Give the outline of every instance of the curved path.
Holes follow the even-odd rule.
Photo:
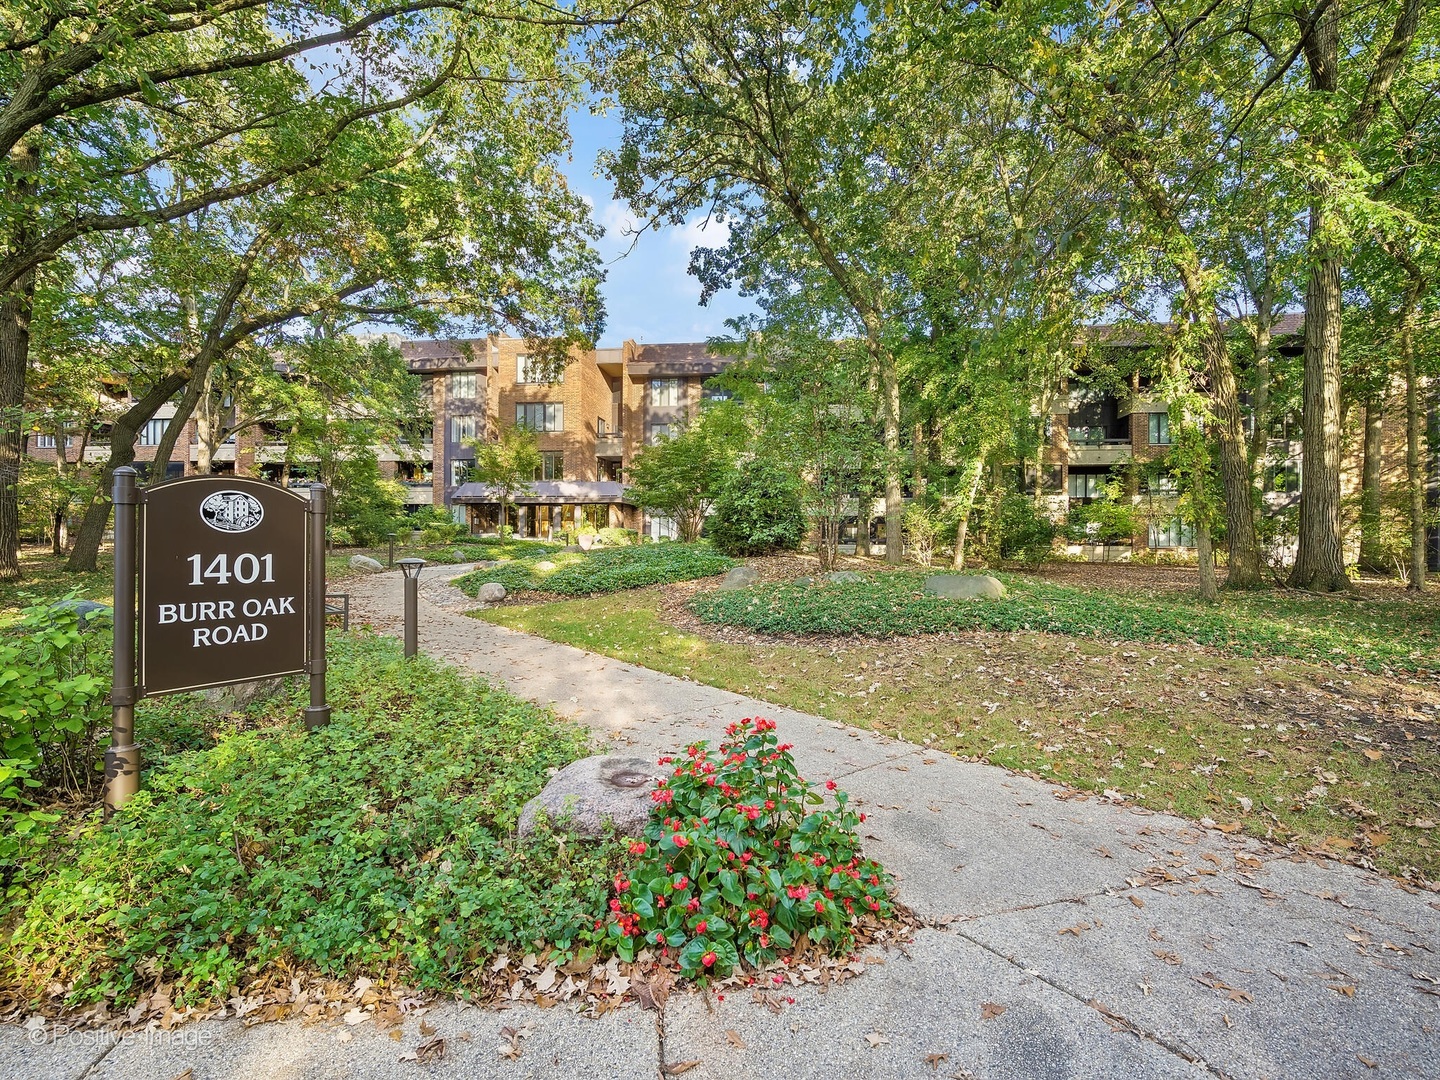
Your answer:
[[[903,899],[929,924],[909,943],[843,985],[786,987],[778,1013],[739,994],[708,1003],[698,995],[673,996],[661,1022],[632,1007],[584,1021],[559,1009],[492,1012],[448,1006],[426,1018],[450,1038],[450,1056],[423,1071],[440,1076],[655,1077],[663,1064],[695,1061],[689,1080],[875,1077],[1440,1077],[1440,900],[1371,874],[1208,830],[1184,819],[1096,799],[1070,798],[1040,782],[474,620],[458,613],[474,604],[447,583],[462,567],[427,567],[421,582],[419,646],[591,727],[597,743],[648,755],[674,750],[695,738],[717,738],[732,719],[760,715],[775,719],[806,777],[838,779],[866,816],[865,851],[896,873]],[[21,1040],[0,1041],[0,1075],[173,1078],[189,1066],[195,1077],[416,1076],[417,1065],[397,1063],[396,1043],[370,1032],[349,1039],[287,1022],[246,1030],[213,1020],[186,1030],[213,1037],[209,1046],[155,1048],[137,1034],[108,1049],[57,1043],[9,1068]],[[387,573],[349,581],[355,619],[400,634],[401,578]],[[496,1031],[528,1022],[536,1028],[515,1061],[496,1056]]]

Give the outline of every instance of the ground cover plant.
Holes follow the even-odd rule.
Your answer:
[[[1305,661],[1255,648],[1252,657],[1182,642],[1139,642],[1108,635],[1076,636],[1028,631],[953,630],[903,638],[824,635],[781,638],[701,622],[685,605],[694,585],[607,597],[487,609],[477,617],[686,678],[906,739],[931,749],[1028,773],[1085,792],[1105,792],[1247,833],[1375,865],[1393,874],[1440,882],[1436,805],[1440,805],[1440,689],[1431,673],[1395,670],[1372,674],[1346,662],[1350,652]],[[1333,617],[1332,635],[1341,646],[1351,634],[1371,643],[1388,627],[1403,638],[1406,618],[1429,619],[1434,604],[1277,597],[1227,597],[1238,628],[1254,618],[1287,619],[1318,634]],[[1156,601],[1172,606],[1182,627],[1192,609],[1202,616],[1212,607],[1152,591]],[[1094,606],[1122,594],[1089,586]]]
[[[816,946],[832,955],[850,952],[861,920],[874,924],[895,914],[889,895],[894,885],[880,865],[862,856],[855,828],[866,816],[848,809],[848,797],[832,780],[825,783],[836,804],[824,807],[824,797],[798,774],[787,744],[779,743],[774,722],[759,717],[731,723],[717,749],[695,742],[680,757],[661,756],[660,766],[674,766],[652,794],[658,809],[630,854],[639,858],[615,879],[607,932],[622,959],[630,960],[645,944],[674,956],[682,977],[727,976],[742,964],[760,970],[794,947]]]
[[[521,806],[543,786],[548,771],[586,753],[584,734],[553,715],[423,658],[406,664],[389,638],[336,636],[330,656],[332,724],[309,735],[294,721],[301,699],[283,697],[274,707],[287,721],[231,734],[200,750],[172,753],[147,773],[145,787],[108,825],[91,812],[33,858],[29,883],[3,912],[10,942],[0,979],[31,1001],[43,1000],[58,985],[69,1004],[102,1000],[125,1006],[159,982],[172,986],[176,1004],[222,999],[250,974],[271,964],[330,974],[392,973],[416,986],[455,988],[473,975],[479,960],[510,947],[529,952],[539,941],[567,951],[596,936],[591,913],[602,909],[620,850],[615,843],[579,846],[552,835],[520,847],[509,839]],[[141,709],[141,742],[155,718]]]
[[[863,580],[823,585],[775,583],[735,591],[699,593],[689,604],[703,622],[740,627],[768,635],[862,635],[876,637],[921,635],[945,631],[1038,631],[1084,637],[1209,646],[1243,656],[1271,654],[1313,661],[1338,661],[1376,671],[1392,668],[1415,671],[1440,671],[1440,608],[1407,602],[1348,602],[1270,594],[1236,595],[1220,606],[1200,604],[1186,597],[1082,589],[1021,575],[1002,575],[1009,594],[1000,601],[957,602],[923,592],[923,574],[902,571],[867,575]]]
[[[570,596],[594,595],[721,574],[736,563],[705,544],[662,543],[598,549],[587,552],[554,551],[475,571],[455,579],[453,584],[470,596],[476,596],[482,583],[497,582],[512,592],[524,590]],[[541,561],[555,564],[553,569],[540,568]]]

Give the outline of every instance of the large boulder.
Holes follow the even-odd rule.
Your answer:
[[[729,570],[718,587],[722,591],[727,591],[747,588],[757,584],[760,579],[759,573],[755,568],[741,564]]]
[[[361,570],[369,572],[381,571],[386,568],[376,559],[363,555],[356,554],[350,557],[347,564],[353,569]]]
[[[102,603],[72,597],[59,601],[51,606],[51,612],[73,612],[76,616],[78,627],[82,632],[110,627],[113,617],[113,612],[110,606]]]
[[[823,581],[834,584],[845,584],[862,583],[865,579],[863,575],[853,571],[832,571],[824,574]]]
[[[450,554],[450,562],[453,564],[463,564],[471,561],[470,557],[466,551],[456,548]]]
[[[557,564],[548,560],[539,560],[534,565],[534,571],[543,573],[553,571],[557,568]]]
[[[995,600],[1004,598],[1007,590],[999,580],[989,575],[938,574],[927,576],[922,587],[926,593],[949,599],[984,599]]]
[[[496,603],[504,600],[508,593],[502,584],[495,582],[488,582],[481,585],[476,596],[483,603]]]
[[[601,837],[611,825],[620,835],[635,836],[642,834],[654,801],[650,797],[657,781],[656,766],[644,758],[599,755],[575,761],[558,772],[538,795],[526,804],[519,819],[518,833],[523,839],[534,831],[537,819],[542,814],[552,822],[564,822],[580,836]]]

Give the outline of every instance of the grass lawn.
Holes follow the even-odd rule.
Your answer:
[[[699,593],[693,614],[675,593],[657,589],[545,604],[489,608],[477,617],[674,674],[1087,790],[1114,791],[1150,807],[1217,822],[1219,826],[1371,863],[1391,873],[1440,880],[1440,691],[1436,681],[1436,605],[1430,600],[1359,601],[1266,594],[1228,597],[1218,609],[1177,594],[1135,594],[1095,587],[1062,586],[1025,575],[1008,575],[1014,603],[982,616],[983,603],[967,605],[961,627],[902,638],[827,634],[782,637],[747,628],[709,627],[699,617],[720,607],[755,610],[799,630],[807,617],[795,607],[806,595],[829,594],[824,610],[837,621],[856,606],[863,587],[764,587],[747,593]],[[868,611],[872,628],[884,612]]]

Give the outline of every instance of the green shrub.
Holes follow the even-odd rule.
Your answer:
[[[57,605],[47,602],[24,608],[18,619],[0,628],[0,757],[30,763],[25,771],[47,789],[89,790],[101,779],[97,767],[111,714],[105,700],[111,673],[109,615],[91,614],[89,620],[104,618],[104,625],[81,630],[80,615],[63,601]]]
[[[1002,558],[1017,559],[1031,565],[1038,565],[1050,556],[1056,534],[1056,526],[1037,507],[1033,498],[1020,494],[1011,494],[1003,499],[1000,509],[1000,549]]]
[[[1404,601],[1364,605],[1262,594],[1233,598],[1220,607],[1185,597],[1076,588],[1008,574],[1002,575],[1009,594],[999,601],[953,601],[922,592],[923,573],[899,571],[873,574],[860,583],[831,583],[822,588],[785,583],[755,586],[745,590],[701,592],[689,602],[690,609],[704,622],[741,627],[757,633],[805,635],[823,634],[887,637],[974,630],[1009,632],[1039,631],[1113,640],[1200,644],[1244,655],[1284,655],[1312,661],[1350,663],[1371,670],[1395,669],[1430,671],[1440,669],[1440,615]]]
[[[705,534],[724,554],[750,556],[797,549],[806,534],[806,523],[802,505],[800,484],[792,474],[766,461],[754,459],[737,467],[721,489],[712,514],[705,522]]]
[[[590,595],[687,580],[722,573],[735,565],[733,560],[716,552],[708,544],[672,544],[594,549],[587,553],[548,550],[542,558],[529,558],[475,571],[455,579],[454,584],[468,595],[475,597],[481,584],[497,581],[511,591],[532,590],[571,596]],[[536,564],[541,561],[554,562],[556,569],[549,571],[538,570]]]
[[[32,774],[34,762],[23,758],[0,758],[0,905],[23,884],[27,872],[26,863],[44,843],[50,826],[61,818],[58,814],[48,813],[36,807],[32,797],[42,785]]]
[[[511,839],[521,807],[547,782],[547,772],[587,753],[584,733],[536,707],[422,658],[404,662],[391,638],[332,636],[330,650],[331,725],[308,734],[294,719],[304,703],[303,691],[282,704],[288,724],[232,735],[206,750],[175,754],[147,773],[145,787],[107,824],[96,814],[78,828],[65,855],[33,869],[40,878],[13,910],[5,978],[38,998],[53,981],[67,985],[71,1003],[105,1000],[124,1005],[147,991],[137,970],[172,984],[179,1004],[223,999],[244,975],[274,963],[346,977],[365,971],[449,991],[471,983],[496,951],[535,951],[541,942],[569,952],[603,939],[590,913],[601,909],[620,849],[618,843],[576,844],[542,834],[520,846]]]
[[[695,742],[681,758],[660,757],[660,764],[677,766],[652,794],[658,806],[641,840],[629,849],[642,858],[615,878],[606,932],[622,960],[629,960],[643,944],[676,954],[682,977],[726,976],[742,962],[762,968],[803,938],[835,955],[852,947],[855,927],[862,918],[894,915],[888,896],[891,880],[878,863],[862,858],[855,828],[865,817],[848,809],[848,797],[829,781],[837,806],[817,809],[824,801],[814,785],[799,776],[787,745],[778,744],[773,721],[746,719],[730,725],[717,751]]]
[[[327,527],[327,538],[331,547],[353,547],[356,542],[353,533],[346,527],[332,525]]]
[[[613,527],[606,527],[599,530],[598,535],[602,543],[608,546],[627,546],[637,542],[637,534],[636,530]]]

